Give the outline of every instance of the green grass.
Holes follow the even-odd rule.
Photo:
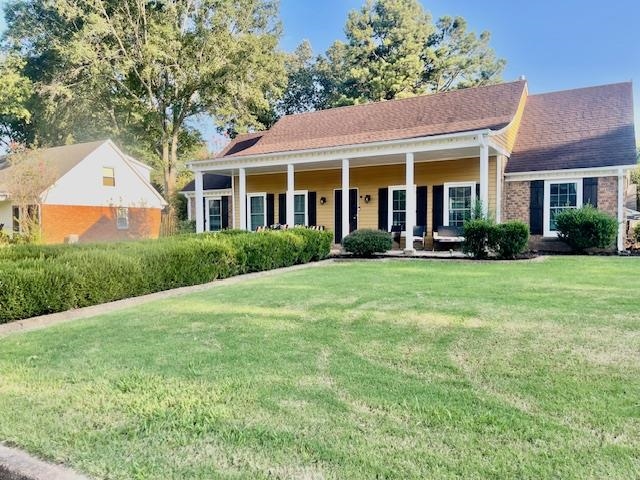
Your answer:
[[[0,339],[0,439],[52,460],[60,461],[100,478],[594,478],[636,478],[640,469],[640,259],[556,257],[543,262],[498,263],[398,261],[331,264],[180,297],[82,321]]]

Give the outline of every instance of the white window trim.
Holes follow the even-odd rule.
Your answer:
[[[443,220],[444,226],[449,226],[449,189],[457,187],[471,187],[471,208],[473,212],[475,206],[476,198],[476,186],[477,182],[452,182],[448,183],[444,183]],[[433,228],[435,229],[439,227],[434,225]],[[486,209],[489,206],[485,206]]]
[[[221,225],[222,223],[222,197],[220,196],[216,196],[214,197],[205,197],[206,202],[205,203],[205,217],[206,231],[212,231],[209,223],[210,221],[210,201],[215,200],[221,201],[220,205],[221,211],[220,217],[221,215]]]
[[[583,201],[583,183],[582,179],[572,178],[566,178],[560,179],[545,180],[544,187],[544,197],[543,226],[543,236],[546,237],[557,238],[559,232],[550,230],[550,184],[576,183],[576,193],[577,197],[576,202],[576,208],[581,208]]]
[[[263,225],[267,226],[267,192],[261,192],[259,193],[248,193],[246,197],[247,212],[246,219],[247,224],[245,228],[251,232],[251,198],[256,197],[262,197],[264,206]]]
[[[308,217],[309,218],[308,212],[309,210],[308,194],[308,190],[297,190],[295,191],[294,192],[294,226],[295,224],[295,196],[298,195],[304,195],[305,197],[305,209],[304,216],[305,214],[304,226],[307,226],[309,223]]]
[[[388,231],[391,232],[393,221],[393,191],[399,191],[406,190],[406,185],[393,185],[388,187],[388,204],[387,208],[388,214],[388,218],[387,223],[388,227]],[[414,198],[417,193],[417,185],[415,184],[413,185],[414,191]],[[406,235],[406,231],[404,229],[400,232],[402,237]],[[405,210],[405,216],[407,211]],[[417,205],[416,210],[417,212]]]

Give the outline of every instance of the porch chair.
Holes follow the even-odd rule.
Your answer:
[[[401,237],[403,229],[402,225],[392,225],[391,227],[391,231],[393,242],[398,244],[398,249],[402,248],[401,247]]]
[[[425,244],[426,226],[414,226],[413,229],[413,243],[414,249],[416,244],[422,245],[421,246],[423,250],[425,246]]]

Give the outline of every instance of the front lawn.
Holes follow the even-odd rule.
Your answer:
[[[60,461],[98,478],[552,478],[635,478],[640,470],[640,259],[606,257],[555,257],[542,262],[391,261],[330,264],[242,283],[29,333],[0,338],[0,439],[51,460]]]

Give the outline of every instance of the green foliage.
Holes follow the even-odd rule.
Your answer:
[[[463,228],[463,235],[465,239],[462,245],[463,251],[476,259],[486,259],[489,255],[491,246],[490,241],[495,224],[490,220],[483,218],[476,218],[465,221]]]
[[[640,223],[639,223],[635,225],[633,232],[633,237],[635,241],[635,242],[640,243]]]
[[[129,147],[130,153],[150,161],[162,173],[164,197],[170,198],[175,190],[177,177],[183,159],[202,142],[201,136],[189,124],[192,118],[209,113],[221,129],[233,124],[234,130],[241,131],[261,125],[255,113],[268,108],[270,99],[279,96],[285,80],[283,59],[277,48],[280,30],[277,20],[277,4],[270,0],[219,0],[156,2],[142,2],[134,0],[56,0],[49,2],[38,0],[12,0],[5,9],[7,26],[5,48],[26,62],[27,78],[36,85],[34,99],[28,106],[36,123],[31,128],[23,122],[14,126],[17,133],[45,145],[99,138],[110,137]]]
[[[360,229],[351,233],[344,238],[342,244],[347,252],[351,253],[357,257],[370,257],[375,253],[382,253],[392,249],[392,238],[390,233],[385,231],[372,229]]]
[[[523,222],[519,221],[511,221],[492,226],[489,235],[489,246],[496,254],[499,258],[506,259],[512,259],[524,252],[528,248],[529,236],[529,226]]]
[[[200,284],[246,272],[255,272],[323,259],[329,255],[332,233],[302,229],[293,229],[288,231],[269,231],[258,233],[231,231],[217,234],[185,235],[165,238],[160,240],[101,245],[12,246],[0,249],[0,323],[23,318],[97,304],[188,285]]]
[[[593,248],[607,248],[612,245],[616,237],[618,226],[617,220],[608,214],[600,211],[590,205],[577,209],[566,209],[559,213],[555,218],[559,238],[566,243],[576,252],[583,252],[588,249]]]
[[[284,110],[288,113],[399,98],[466,87],[498,83],[506,61],[497,58],[490,44],[490,32],[482,32],[479,36],[467,30],[467,23],[463,17],[443,17],[434,25],[431,16],[418,0],[369,0],[361,9],[350,12],[345,26],[346,42],[337,41],[312,64],[309,45],[305,44],[295,53],[295,68],[290,70]]]
[[[180,220],[178,223],[178,234],[186,234],[195,233],[196,231],[196,224],[195,220]]]

